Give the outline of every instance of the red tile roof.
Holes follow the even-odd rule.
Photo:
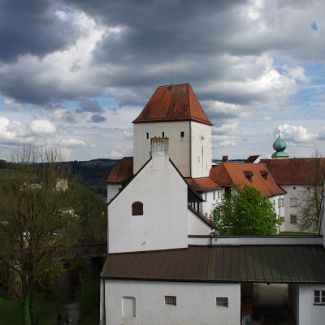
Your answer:
[[[113,166],[110,172],[107,176],[107,180],[106,178],[107,183],[112,183],[112,184],[116,183],[120,184],[125,182],[133,176],[133,157],[124,157]]]
[[[212,167],[210,171],[210,178],[221,186],[229,187],[232,186],[240,186],[249,185],[260,191],[264,196],[269,197],[284,194],[285,192],[275,181],[271,174],[268,170],[266,164],[260,163],[241,163],[227,162]]]
[[[186,83],[184,84],[180,84],[160,86],[156,89],[149,101],[139,115],[133,122],[134,123],[165,121],[179,121],[190,120],[210,125],[212,125],[205,113],[199,101],[190,84]]]
[[[212,179],[208,177],[196,178],[191,178],[187,177],[189,178],[185,178],[186,183],[195,191],[202,191],[213,190],[219,187],[217,183],[212,180]]]
[[[325,175],[325,158],[290,158],[286,159],[266,159],[260,160],[267,165],[277,183],[281,185],[307,185],[320,184],[323,182]]]

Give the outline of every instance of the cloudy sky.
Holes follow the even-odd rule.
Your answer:
[[[132,154],[132,122],[158,85],[170,83],[172,62],[174,83],[190,82],[213,124],[213,155],[215,159],[227,154],[232,158],[242,158],[254,154],[270,156],[274,139],[280,133],[288,143],[287,152],[294,157],[311,156],[317,150],[325,154],[325,2],[321,0],[223,1],[175,0],[28,0],[0,0],[0,159],[7,159],[14,148],[25,143],[62,147],[68,159],[86,160],[96,158],[117,158]]]

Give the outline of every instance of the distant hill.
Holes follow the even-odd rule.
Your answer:
[[[79,182],[93,190],[102,196],[106,198],[106,177],[113,165],[117,163],[118,159],[94,159],[89,161],[72,161],[68,162],[70,171],[72,174]]]
[[[93,190],[101,196],[105,198],[106,196],[106,177],[112,167],[118,160],[114,159],[96,159],[88,161],[72,161],[62,163],[68,165],[71,175],[82,184]],[[7,162],[3,160],[0,160],[0,179],[3,178],[8,177],[11,163]]]

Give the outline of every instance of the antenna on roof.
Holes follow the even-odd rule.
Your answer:
[[[170,65],[170,85],[172,88],[173,82],[173,59],[172,54],[170,60],[171,60]]]

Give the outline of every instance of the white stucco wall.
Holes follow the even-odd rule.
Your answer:
[[[119,192],[122,187],[122,185],[120,184],[108,184],[107,187],[107,202],[110,202],[111,199],[114,198],[115,195]]]
[[[191,140],[192,144],[191,151],[191,163],[192,165],[191,169],[193,178],[200,177],[208,177],[212,162],[211,136],[211,126],[191,121]]]
[[[167,122],[137,123],[134,124],[134,144],[133,148],[134,156],[134,174],[138,171],[150,157],[150,138],[157,137],[162,137],[162,132],[164,132],[164,137],[169,138],[169,153],[170,157],[184,177],[190,177],[190,121],[171,122]],[[184,131],[184,138],[179,134]],[[147,139],[147,133],[149,133],[149,139]]]
[[[120,193],[108,206],[108,249],[109,253],[153,250],[187,247],[188,223],[187,190],[186,184],[169,160],[168,156],[162,157],[158,156],[154,156],[144,168],[140,172]],[[136,201],[143,202],[143,215],[132,215],[131,204]]]
[[[220,204],[224,196],[225,192],[224,188],[219,188],[219,189],[208,191],[202,193],[202,197],[205,201],[201,203],[201,214],[206,215],[204,216],[209,217],[212,211],[216,205]]]
[[[219,325],[231,325],[240,324],[240,284],[191,283],[147,281],[138,281],[106,280],[106,324],[109,325],[173,325]],[[136,318],[122,319],[122,297],[134,297],[136,306],[135,314]],[[216,297],[228,297],[229,307],[216,306]],[[176,306],[165,305],[164,296],[176,296],[177,304]]]
[[[200,219],[190,210],[188,210],[188,235],[209,235],[212,231],[211,227],[209,226]]]
[[[279,195],[277,196],[269,197],[269,200],[272,204],[275,212],[277,216],[282,222],[281,226],[279,227],[279,231],[285,231],[285,206],[286,205],[281,206],[280,200],[284,199],[283,200],[284,204],[285,204],[285,195]]]
[[[282,188],[288,193],[284,196],[285,198],[285,206],[284,225],[283,229],[286,231],[295,231],[293,232],[301,231],[299,228],[299,205],[306,196],[307,190],[308,192],[307,188],[311,188],[311,186],[291,185],[289,186],[282,186]],[[298,204],[296,207],[292,207],[290,203],[290,198],[297,198]],[[297,217],[297,224],[294,224],[290,222],[290,215],[296,215]]]
[[[295,307],[293,308],[298,311],[299,319],[296,319],[298,325],[324,325],[325,321],[325,305],[314,305],[314,290],[325,290],[325,284],[323,285],[298,285],[298,291],[299,297],[294,299],[298,304],[299,308]]]

